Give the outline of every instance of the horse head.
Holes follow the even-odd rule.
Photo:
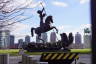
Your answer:
[[[48,24],[53,23],[53,19],[51,15],[49,16],[47,16],[46,20],[45,18],[45,23]]]

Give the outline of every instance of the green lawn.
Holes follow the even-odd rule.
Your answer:
[[[7,53],[11,55],[18,55],[19,49],[3,49],[5,50],[0,50],[0,54],[6,54]]]
[[[71,52],[76,53],[91,53],[91,49],[71,49]]]
[[[7,49],[3,50],[0,50],[0,54],[4,54],[9,53],[11,55],[18,55],[19,49]],[[71,49],[71,52],[74,53],[80,53],[83,54],[81,53],[86,54],[91,53],[91,49]],[[27,54],[34,55],[40,55],[44,52],[26,52]],[[58,54],[60,51],[57,51]],[[63,52],[62,51],[62,53],[63,53]]]

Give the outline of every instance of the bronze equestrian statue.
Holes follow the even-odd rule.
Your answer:
[[[43,13],[44,7],[42,10],[38,10],[37,13],[39,14],[40,20],[40,26],[36,28],[32,27],[31,30],[31,34],[33,38],[34,34],[33,32],[36,31],[34,32],[38,35],[38,39],[42,40],[44,42],[40,37],[41,37],[41,33],[47,32],[53,29],[56,29],[57,34],[58,33],[58,29],[54,26],[49,25],[52,23],[53,23],[53,19],[52,16],[47,16],[44,23],[43,19],[46,15],[47,14]]]

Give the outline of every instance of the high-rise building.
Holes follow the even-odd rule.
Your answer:
[[[46,32],[41,34],[41,39],[45,40],[43,41],[46,42],[48,41],[47,37],[48,37]]]
[[[91,48],[91,38],[92,40],[91,29],[89,28],[85,28],[84,31],[84,48]]]
[[[19,46],[18,44],[18,48],[22,48],[23,43],[23,39],[19,39],[18,42]]]
[[[36,43],[40,43],[40,39],[38,39],[38,35],[36,35]]]
[[[85,36],[84,34],[84,48],[91,48],[91,38],[92,40],[91,35],[86,34]]]
[[[82,42],[81,34],[78,32],[75,34],[75,44],[81,44]]]
[[[8,30],[0,30],[0,48],[8,48],[10,44],[10,31]]]
[[[50,37],[50,42],[54,43],[55,41],[56,43],[56,33],[55,32],[51,32]]]
[[[14,48],[14,43],[15,39],[14,35],[10,35],[10,48]]]
[[[25,36],[25,44],[31,43],[30,42],[30,36],[26,35],[28,36]]]
[[[18,42],[19,43],[23,43],[23,39],[19,39]]]

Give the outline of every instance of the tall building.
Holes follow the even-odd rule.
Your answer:
[[[14,35],[10,35],[10,48],[14,48],[14,43],[15,39]]]
[[[56,43],[56,33],[55,32],[51,32],[50,37],[50,42],[54,43],[55,41]]]
[[[48,42],[47,36],[48,37],[46,32],[44,33],[42,33],[41,38],[42,40],[43,38],[44,42]]]
[[[10,31],[8,30],[0,30],[0,48],[8,48],[10,44]]]
[[[18,42],[19,46],[18,44],[18,48],[22,48],[23,43],[23,39],[19,39]]]
[[[38,39],[38,35],[36,35],[36,43],[40,43],[40,40]]]
[[[28,36],[25,36],[25,44],[31,43],[30,42],[30,36],[26,35]]]
[[[81,34],[78,32],[75,34],[75,44],[81,44],[82,42]]]
[[[91,29],[89,28],[85,28],[84,31],[84,48],[91,48],[91,38],[92,40]]]
[[[85,36],[84,34],[84,48],[91,48],[91,38],[92,40],[91,35],[86,34]]]

